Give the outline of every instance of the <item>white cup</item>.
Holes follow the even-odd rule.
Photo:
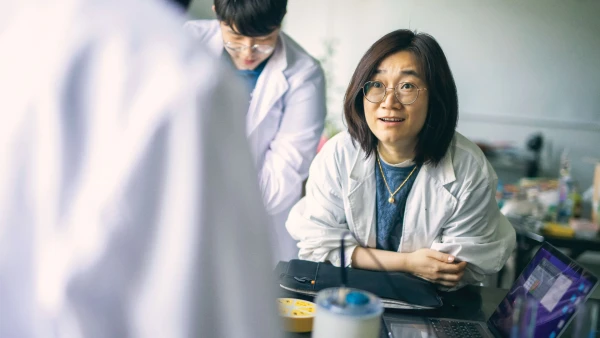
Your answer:
[[[380,333],[381,319],[383,308],[381,301],[378,297],[368,292],[356,289],[342,287],[325,289],[319,292],[315,300],[317,308],[313,326],[312,338],[378,338]]]

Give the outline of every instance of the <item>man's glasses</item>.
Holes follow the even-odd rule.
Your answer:
[[[271,53],[274,49],[274,46],[261,44],[256,44],[252,46],[248,46],[240,43],[234,42],[225,42],[224,45],[227,49],[233,52],[242,52],[250,48],[252,52],[260,53],[263,54],[267,54]]]
[[[421,90],[427,90],[426,88],[420,89],[414,84],[409,82],[401,82],[396,87],[388,88],[380,81],[367,81],[362,88],[364,96],[367,100],[373,103],[378,103],[383,101],[387,95],[388,90],[393,90],[396,98],[401,104],[408,105],[414,103],[417,99]]]

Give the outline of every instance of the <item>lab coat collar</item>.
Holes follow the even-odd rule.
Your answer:
[[[288,57],[283,33],[280,33],[278,41],[275,50],[266,65],[258,80],[251,99],[247,121],[247,135],[250,136],[271,110],[274,105],[285,93],[288,89],[289,85],[285,76],[284,72],[288,65]]]
[[[456,178],[453,163],[453,150],[456,145],[456,141],[455,137],[452,141],[446,154],[442,159],[438,166],[434,166],[427,164],[423,165],[423,169],[428,172],[429,176],[441,183],[442,186],[456,181]],[[365,160],[365,152],[361,149],[359,144],[356,141],[355,144],[358,148],[354,162],[350,172],[350,177],[351,181],[350,192],[353,188],[353,185],[357,186],[369,176],[373,174],[373,169],[375,158],[374,154]]]
[[[365,238],[356,238],[363,245],[367,245],[370,247],[375,247],[375,234],[376,228],[374,225],[376,220],[375,195],[376,197],[375,164],[375,156],[372,155],[365,159],[365,153],[357,142],[355,144],[358,148],[350,173],[349,192],[348,196],[350,208],[350,214],[357,230],[354,235],[366,234]],[[439,182],[442,186],[456,181],[456,178],[452,161],[455,142],[454,139],[446,154],[441,161],[438,166],[423,165],[423,169],[427,172],[427,177]]]
[[[355,238],[364,246],[375,247],[375,232],[376,227],[374,225],[376,217],[375,213],[376,211],[374,197],[375,199],[376,184],[374,172],[375,160],[375,156],[372,155],[365,159],[365,152],[360,149],[356,153],[353,165],[350,172],[349,192],[348,197],[350,209],[350,214],[356,230],[354,234]],[[360,235],[365,233],[366,237],[361,238]],[[360,147],[357,142],[356,146]]]
[[[428,164],[423,165],[423,169],[427,171],[428,175],[433,179],[444,185],[454,182],[456,179],[453,163],[453,150],[457,139],[453,139],[446,154],[437,166],[433,166]],[[353,166],[350,173],[352,184],[356,185],[365,180],[369,175],[373,174],[373,169],[375,158],[374,154],[365,160],[365,152],[361,149],[359,143],[355,142],[356,146],[359,147],[357,153]],[[351,192],[352,190],[352,185],[351,186]]]
[[[453,163],[453,156],[454,150],[456,143],[456,138],[454,138],[451,143],[448,149],[446,154],[437,166],[428,165],[424,165],[423,168],[428,174],[432,179],[436,180],[443,186],[456,181],[456,178]]]
[[[283,71],[287,68],[289,55],[287,54],[287,50],[286,45],[284,42],[284,34],[280,31],[279,36],[275,50],[268,63],[268,64],[272,64],[271,71],[275,71],[281,73],[283,76]]]
[[[357,184],[365,180],[366,178],[374,173],[373,170],[375,162],[375,156],[372,155],[365,159],[365,152],[360,148],[360,144],[355,140],[355,146],[359,148],[355,156],[353,165],[351,169],[350,174],[351,181],[350,192],[353,188],[352,184]]]

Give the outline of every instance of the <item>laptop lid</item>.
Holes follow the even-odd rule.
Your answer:
[[[510,290],[487,322],[489,328],[497,335],[501,337],[509,337],[513,324],[513,318],[515,303],[525,301],[534,304],[533,308],[537,308],[535,315],[535,337],[548,337],[553,338],[559,336],[573,317],[578,305],[586,301],[598,283],[598,279],[574,261],[549,244],[544,242],[518,278],[514,282]]]

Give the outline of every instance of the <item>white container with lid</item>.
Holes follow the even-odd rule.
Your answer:
[[[317,308],[313,326],[313,338],[329,338],[333,337],[346,338],[378,338],[380,333],[381,320],[381,316],[383,312],[383,306],[381,300],[376,296],[371,293],[357,289],[341,287],[324,289],[318,293],[315,301]]]

